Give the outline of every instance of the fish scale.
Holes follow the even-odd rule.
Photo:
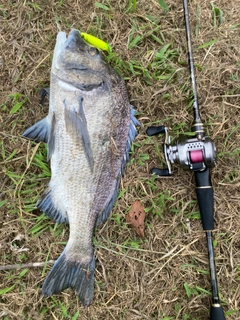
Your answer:
[[[70,230],[68,242],[64,250],[45,279],[42,290],[44,296],[49,296],[60,292],[69,287],[74,288],[81,301],[84,305],[89,305],[93,299],[95,260],[93,244],[93,234],[95,226],[106,221],[117,198],[119,183],[124,170],[131,144],[137,133],[135,126],[139,124],[134,116],[135,112],[129,102],[126,87],[122,78],[108,65],[99,51],[85,43],[77,30],[72,30],[68,36],[63,32],[59,32],[54,52],[51,71],[49,112],[47,116],[26,130],[22,136],[38,142],[44,142],[48,144],[48,157],[51,167],[51,178],[48,187],[36,204],[38,208],[55,221],[69,223]]]

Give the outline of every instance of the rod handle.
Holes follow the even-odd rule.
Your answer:
[[[211,306],[210,315],[210,320],[226,320],[226,318],[225,318],[223,309],[221,305],[213,305]]]
[[[203,228],[205,231],[214,229],[214,207],[213,190],[210,176],[210,172],[209,168],[204,169],[206,170],[200,171],[195,171],[196,191],[199,208],[201,217],[202,223]]]

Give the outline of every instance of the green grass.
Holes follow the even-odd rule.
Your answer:
[[[7,287],[2,289],[0,289],[0,295],[4,295],[14,289],[15,285],[16,284],[12,285],[11,287]]]
[[[10,111],[10,115],[12,115],[18,112],[26,102],[27,100],[27,98],[23,98],[22,94],[18,93],[13,93],[15,94],[9,94],[8,97],[13,100],[12,101],[13,106]],[[2,108],[6,110],[5,105],[2,105]]]
[[[166,12],[170,9],[169,8],[167,4],[164,0],[158,0],[158,2],[161,8]]]
[[[9,61],[9,71],[12,75],[13,88],[3,87],[5,96],[0,106],[6,129],[0,143],[1,165],[4,169],[5,188],[0,203],[0,209],[5,215],[0,227],[8,233],[1,239],[6,248],[2,263],[25,263],[34,258],[46,262],[66,244],[67,226],[54,223],[36,208],[36,201],[45,189],[51,175],[49,164],[46,160],[47,150],[45,145],[25,141],[20,138],[23,126],[33,124],[35,120],[26,117],[39,107],[30,104],[30,99],[37,96],[35,87],[47,86],[51,54],[57,29],[56,21],[65,32],[75,27],[116,45],[106,59],[127,81],[130,99],[139,112],[137,116],[143,125],[133,146],[116,204],[107,224],[97,229],[94,239],[97,254],[106,269],[106,278],[110,284],[107,289],[101,266],[97,265],[96,284],[100,291],[95,292],[97,297],[89,311],[82,308],[71,290],[47,299],[40,299],[41,276],[45,277],[48,270],[47,264],[41,269],[28,269],[6,272],[0,291],[1,298],[18,313],[16,294],[20,296],[25,306],[22,313],[23,317],[30,320],[35,318],[29,315],[33,309],[41,318],[72,319],[84,319],[96,311],[102,318],[121,319],[138,317],[162,320],[185,319],[199,320],[208,317],[207,304],[200,310],[201,301],[210,301],[209,269],[206,263],[207,257],[202,249],[205,245],[200,224],[200,217],[194,191],[194,182],[191,175],[182,171],[177,164],[173,166],[174,176],[169,179],[152,176],[148,172],[153,166],[161,168],[167,167],[162,152],[163,134],[156,137],[147,137],[144,132],[148,125],[168,125],[173,144],[183,135],[191,138],[192,110],[193,99],[187,61],[183,17],[176,16],[182,9],[181,3],[175,13],[176,3],[169,1],[157,0],[148,5],[144,2],[132,0],[117,3],[110,1],[96,1],[91,10],[86,6],[86,13],[80,19],[79,8],[68,7],[66,1],[58,0],[52,11],[47,10],[44,2],[25,2],[23,12],[19,3],[0,5],[3,21],[7,21],[10,13],[18,22],[19,12],[26,26],[16,39],[18,47],[8,51]],[[236,256],[237,236],[233,220],[238,211],[237,200],[237,188],[239,181],[239,126],[237,122],[239,99],[239,62],[235,49],[237,45],[233,36],[240,24],[232,20],[225,4],[196,4],[190,4],[194,51],[199,95],[203,102],[201,106],[206,133],[216,141],[218,148],[218,165],[213,171],[213,181],[216,192],[216,229],[214,242],[221,294],[225,297],[223,304],[226,315],[231,319],[238,316],[239,311],[234,309],[238,295],[236,283],[240,278],[240,267],[235,260],[229,261],[229,253],[224,252],[223,248],[230,248],[231,255]],[[135,198],[141,199],[146,211],[145,239],[141,239],[126,225],[125,216]],[[19,242],[12,241],[18,232],[25,234],[29,251],[17,253],[9,250],[9,244],[16,250]],[[228,289],[222,278],[226,273],[233,286],[233,295],[226,300]],[[12,52],[17,53],[18,48],[23,48],[24,52],[18,66],[15,60],[10,60]],[[187,245],[195,239],[194,245],[189,252]],[[11,314],[3,316],[5,320],[10,320]],[[19,68],[15,74],[11,66]],[[39,61],[44,61],[35,71]],[[231,184],[229,190],[224,184]],[[33,56],[31,49],[36,46]],[[155,274],[159,275],[150,283]],[[119,275],[124,268],[124,276]],[[131,314],[131,310],[135,310],[136,314]],[[33,30],[29,35],[26,30]],[[231,15],[235,12],[231,7]],[[36,281],[31,288],[35,276]],[[42,109],[43,117],[46,110]]]
[[[213,2],[210,2],[211,8],[212,8],[213,18],[213,24],[215,28],[222,24],[223,22],[223,12],[220,8],[216,7],[215,6]]]

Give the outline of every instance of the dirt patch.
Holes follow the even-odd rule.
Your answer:
[[[156,153],[163,141],[145,136],[146,128],[153,123],[167,125],[174,138],[185,132],[189,132],[193,121],[189,101],[190,85],[182,4],[171,0],[166,2],[170,9],[165,13],[157,1],[137,1],[135,11],[134,1],[104,1],[100,4],[93,1],[5,1],[0,6],[0,94],[1,145],[0,242],[1,266],[48,261],[57,258],[62,251],[68,238],[68,227],[62,224],[58,226],[35,209],[35,203],[47,185],[50,176],[45,147],[22,139],[21,135],[25,129],[47,114],[48,106],[39,104],[39,89],[48,86],[52,55],[57,32],[61,30],[69,32],[72,27],[95,35],[109,42],[115,54],[109,61],[126,79],[131,102],[139,113],[138,118],[143,125],[135,142],[130,162],[121,183],[121,194],[107,223],[97,229],[94,240],[97,260],[94,302],[87,308],[81,306],[73,290],[69,289],[58,295],[42,299],[41,286],[50,266],[0,271],[0,319],[185,319],[207,319],[211,303],[209,275],[206,242],[199,217],[192,175],[174,164],[172,177],[154,180],[149,173],[151,167],[164,167],[164,158]],[[201,113],[207,133],[214,141],[218,150],[217,166],[211,171],[215,202],[215,252],[219,287],[223,307],[228,319],[239,319],[240,235],[239,203],[240,181],[239,163],[240,63],[240,34],[239,1],[223,1],[213,2],[193,0],[189,6],[198,90]],[[145,225],[145,238],[141,239],[125,224],[125,216],[134,200],[141,200],[146,212]],[[224,20],[219,19],[222,11]]]

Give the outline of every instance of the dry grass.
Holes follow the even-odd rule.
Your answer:
[[[82,308],[72,290],[68,289],[59,295],[45,299],[41,298],[41,285],[48,269],[34,268],[0,271],[0,289],[9,288],[0,298],[0,318],[7,320],[12,319],[192,319],[204,320],[208,317],[211,296],[202,290],[210,291],[207,251],[200,220],[196,218],[197,206],[192,175],[175,165],[173,177],[152,180],[148,170],[154,166],[161,166],[154,144],[157,140],[148,138],[145,133],[147,126],[156,121],[167,125],[175,136],[191,127],[192,117],[191,112],[187,110],[189,87],[184,24],[181,1],[168,0],[169,11],[165,14],[156,1],[137,1],[137,10],[127,10],[130,1],[102,1],[110,10],[97,9],[94,1],[37,1],[4,0],[0,7],[0,57],[1,157],[1,184],[0,201],[1,205],[0,240],[1,265],[26,263],[56,259],[61,252],[68,237],[68,229],[64,226],[56,226],[48,219],[39,222],[43,229],[38,233],[34,228],[42,216],[34,208],[35,202],[46,186],[48,179],[46,174],[41,178],[43,170],[35,165],[34,155],[45,151],[43,147],[21,139],[22,131],[47,114],[47,106],[40,106],[38,90],[49,83],[49,73],[56,34],[59,29],[68,32],[73,27],[96,35],[110,42],[116,55],[126,63],[126,68],[115,58],[111,62],[127,79],[130,99],[137,110],[143,126],[138,135],[131,162],[122,181],[123,196],[119,199],[108,222],[96,232],[95,243],[98,260],[94,300],[90,308]],[[240,65],[240,24],[239,11],[240,1],[220,0],[213,3],[223,11],[224,20],[222,24],[214,26],[213,13],[209,1],[192,0],[190,6],[194,55],[197,67],[197,80],[202,116],[209,135],[214,139],[218,152],[218,164],[212,171],[212,178],[215,194],[215,252],[219,286],[224,309],[228,314],[227,319],[240,319],[239,309],[240,293],[240,221],[239,217],[240,165],[239,161]],[[140,239],[126,226],[124,217],[132,202],[140,198],[147,210],[145,239]],[[168,43],[175,54],[166,59],[166,70],[174,70],[169,80],[157,80],[152,76],[158,71],[150,67],[156,52]],[[142,37],[135,47],[128,49],[128,38]],[[13,104],[28,99],[17,112],[10,114]],[[129,62],[149,71],[150,77],[136,67],[132,73]],[[215,44],[203,48],[198,48],[214,38]],[[186,282],[192,293],[188,299],[184,286]],[[151,34],[162,40],[163,44],[159,44]],[[16,99],[17,92],[23,95]],[[154,24],[149,16],[155,17]],[[15,99],[8,94],[15,94]]]

